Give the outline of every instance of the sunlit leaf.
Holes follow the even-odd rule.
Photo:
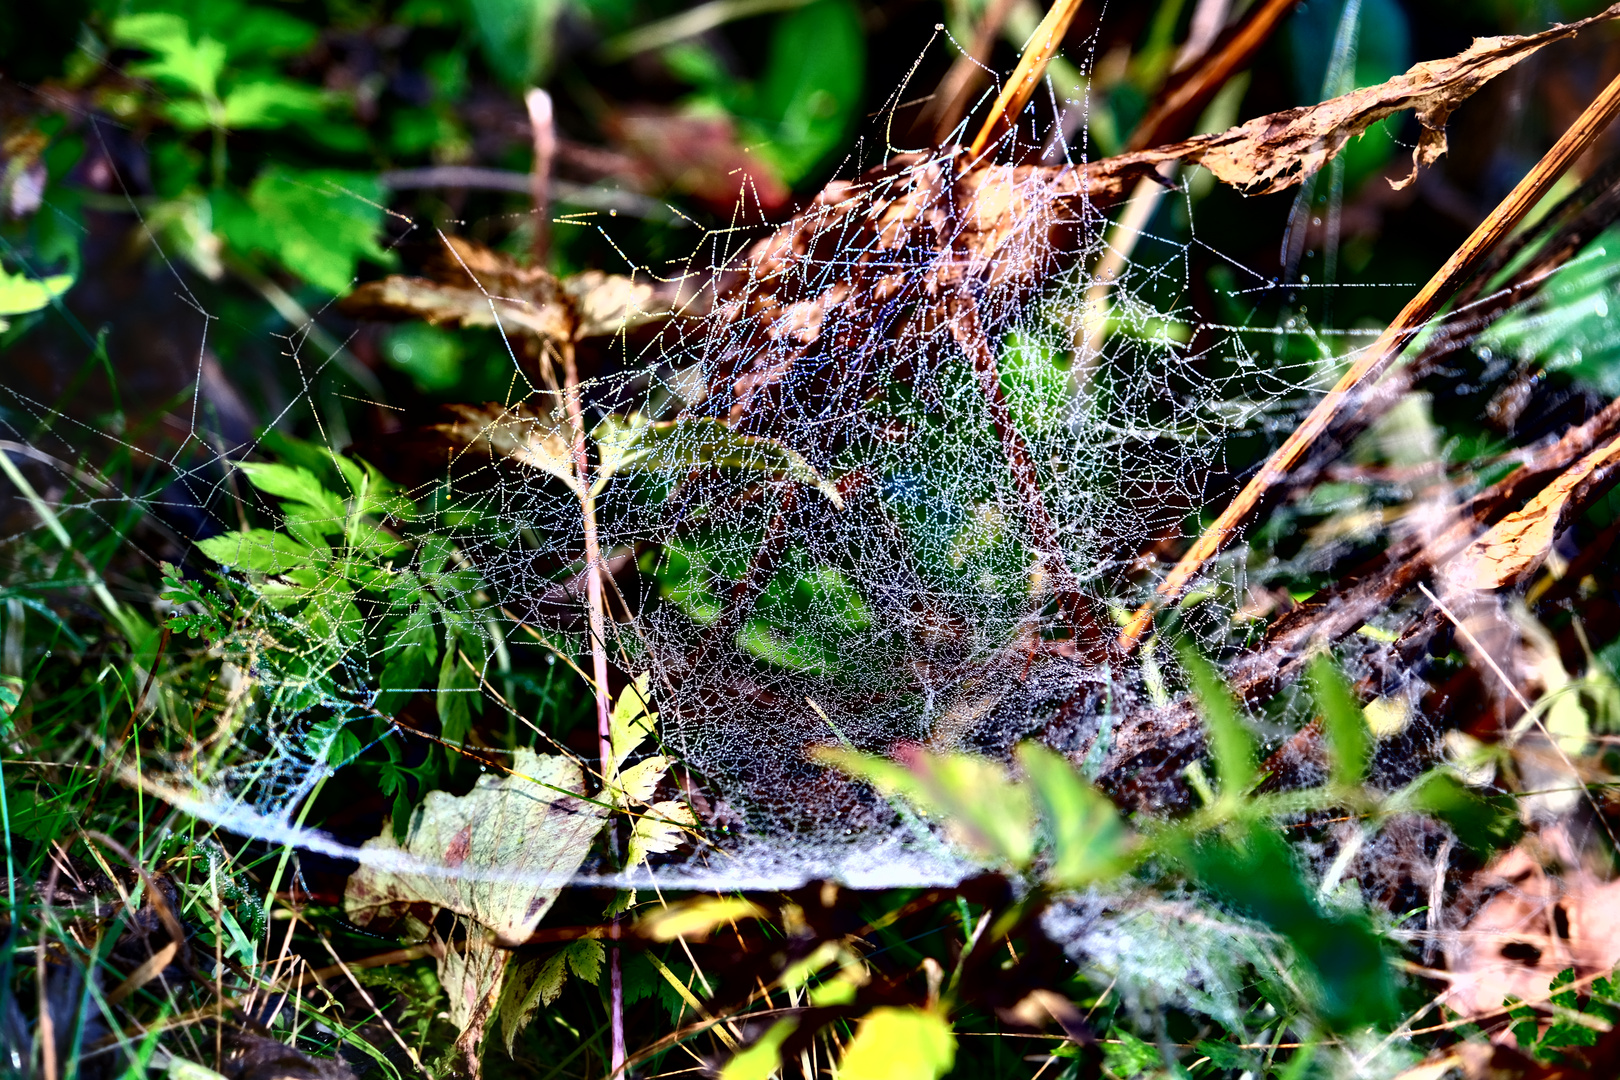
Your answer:
[[[783,1041],[796,1030],[798,1022],[790,1018],[776,1021],[751,1044],[737,1053],[721,1069],[720,1080],[767,1080],[780,1068],[780,1047]]]
[[[740,919],[763,919],[768,913],[757,904],[739,897],[701,897],[661,908],[636,923],[636,930],[639,935],[660,942],[670,942],[682,937],[694,940],[703,940],[716,929]]]
[[[240,532],[231,532],[199,541],[196,546],[207,556],[223,566],[264,573],[276,574],[317,564],[327,557],[323,549],[320,553],[284,534],[262,529],[252,529]]]
[[[264,255],[327,293],[340,294],[349,291],[361,259],[389,266],[394,257],[379,244],[384,194],[374,175],[326,170],[299,171],[272,164],[253,180],[245,202],[228,193],[216,196],[213,210],[217,227],[231,248],[242,254]]]
[[[42,309],[70,289],[75,280],[72,274],[54,275],[38,279],[18,274],[12,274],[0,266],[0,317],[30,313]]]
[[[955,1060],[956,1040],[949,1021],[930,1009],[880,1007],[867,1014],[844,1052],[836,1071],[837,1080],[936,1080],[950,1070]]]
[[[635,819],[627,846],[626,870],[640,865],[649,855],[667,853],[676,849],[688,838],[688,830],[696,826],[696,819],[690,807],[680,801],[666,800],[654,804]]]

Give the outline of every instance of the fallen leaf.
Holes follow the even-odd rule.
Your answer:
[[[506,946],[526,940],[583,862],[603,824],[606,808],[584,799],[584,775],[579,765],[569,759],[517,750],[509,775],[484,775],[465,797],[430,791],[413,817],[402,847],[389,824],[361,850],[371,855],[349,879],[344,910],[358,926],[404,915],[419,904],[461,915],[466,934],[460,942],[449,944],[439,962],[439,978],[450,999],[448,1013],[458,1029],[457,1049],[472,1076],[478,1073],[478,1048],[497,1004],[510,953]]]
[[[1490,590],[1520,582],[1540,568],[1566,524],[1564,518],[1572,499],[1583,504],[1591,488],[1606,486],[1620,476],[1620,435],[1589,453],[1553,481],[1520,510],[1508,515],[1467,547],[1446,569],[1452,583],[1477,590]]]
[[[344,906],[359,926],[423,903],[468,917],[509,943],[525,940],[585,858],[604,821],[605,809],[584,799],[584,778],[580,766],[569,759],[517,750],[510,775],[483,775],[469,794],[457,797],[441,791],[430,792],[413,816],[402,848],[390,827],[363,845],[361,850],[381,857],[363,864],[349,879]],[[386,869],[397,854],[419,861],[425,869]]]

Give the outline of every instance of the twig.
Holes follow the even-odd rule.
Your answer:
[[[995,355],[981,325],[976,302],[969,293],[963,293],[951,299],[948,308],[952,333],[969,358],[983,394],[987,413],[997,433],[1018,498],[1019,505],[1031,542],[1041,559],[1043,572],[1052,578],[1054,596],[1080,642],[1093,650],[1106,648],[1106,638],[1096,624],[1061,547],[1039,484],[1036,466],[1011,416],[1000,382]]]
[[[1412,299],[1372,346],[1352,365],[1211,526],[1206,529],[1157,590],[1157,596],[1136,611],[1120,635],[1119,646],[1128,653],[1146,633],[1158,605],[1179,601],[1191,579],[1238,535],[1240,526],[1263,499],[1304,456],[1337,414],[1385,372],[1445,301],[1478,267],[1483,257],[1523,219],[1574,161],[1594,142],[1620,110],[1620,80],[1619,76],[1605,88],[1558,141]]]
[[[1037,87],[1047,64],[1058,49],[1083,0],[1054,0],[1053,5],[1027,43],[1018,63],[998,97],[970,147],[966,157],[967,168],[978,166],[984,152],[1010,130]]]
[[[552,99],[544,89],[533,88],[524,96],[532,131],[533,165],[529,177],[531,194],[534,202],[535,228],[532,247],[534,266],[543,268],[547,261],[550,232],[550,192],[552,165],[555,154],[556,139]]]

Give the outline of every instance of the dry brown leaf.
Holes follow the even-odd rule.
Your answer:
[[[1571,35],[1597,21],[1620,17],[1620,4],[1594,16],[1530,35],[1481,38],[1457,56],[1420,63],[1395,78],[1313,106],[1292,109],[1260,117],[1226,131],[1098,162],[1086,167],[1097,192],[1104,177],[1115,181],[1121,194],[1129,181],[1172,161],[1203,165],[1222,181],[1252,194],[1270,193],[1293,186],[1319,169],[1348,142],[1372,125],[1402,111],[1413,110],[1421,126],[1412,174],[1392,185],[1403,188],[1415,178],[1418,168],[1434,164],[1446,151],[1445,124],[1453,111],[1489,80],[1506,71],[1546,45]]]
[[[1563,528],[1571,500],[1584,504],[1589,489],[1609,484],[1620,475],[1620,435],[1589,453],[1553,481],[1520,510],[1508,515],[1467,547],[1446,571],[1453,584],[1478,590],[1491,590],[1524,580],[1542,565]]]
[[[453,422],[433,426],[431,430],[444,434],[454,446],[471,452],[509,458],[522,465],[547,473],[577,491],[578,483],[572,451],[572,433],[566,421],[520,404],[510,408],[487,402],[483,405],[455,404],[447,407],[458,417]]]
[[[1467,1019],[1500,1015],[1504,999],[1510,996],[1532,1003],[1547,1000],[1552,979],[1563,970],[1573,967],[1577,978],[1611,971],[1620,964],[1620,924],[1614,917],[1620,909],[1620,881],[1604,882],[1579,865],[1557,877],[1549,873],[1524,842],[1501,856],[1485,873],[1501,890],[1479,908],[1447,946],[1447,960],[1453,979],[1444,1004]]]
[[[670,315],[670,304],[650,283],[592,270],[560,281],[542,268],[521,266],[506,256],[464,239],[449,237],[441,257],[428,267],[431,277],[393,276],[357,287],[341,304],[346,313],[359,317],[387,319],[415,318],[437,326],[518,328],[547,340],[564,341],[618,334]]]

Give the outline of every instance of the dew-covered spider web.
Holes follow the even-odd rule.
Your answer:
[[[272,425],[319,430],[315,456],[275,439],[224,444],[195,413],[180,452],[144,459],[154,486],[132,495],[99,488],[92,463],[113,445],[139,459],[146,451],[112,431],[87,429],[14,389],[6,391],[9,434],[50,476],[45,503],[88,506],[110,523],[131,508],[181,502],[210,512],[198,526],[230,587],[238,622],[219,627],[221,730],[185,759],[144,763],[143,779],[174,803],[239,833],[354,857],[355,847],[306,830],[298,808],[375,743],[351,735],[429,694],[448,742],[466,741],[468,711],[507,718],[515,738],[597,769],[594,759],[542,733],[522,670],[591,673],[588,530],[601,560],[606,654],[616,681],[646,671],[663,750],[677,760],[666,794],[693,807],[693,835],[633,879],[756,888],[824,877],[884,886],[956,880],[967,869],[913,818],[812,760],[814,748],[844,745],[885,753],[901,743],[1002,755],[1023,738],[1043,739],[1095,778],[1110,770],[1118,719],[1166,697],[1163,651],[1112,661],[1105,643],[1199,526],[1201,513],[1285,434],[1371,331],[1313,323],[1309,288],[1283,285],[1205,247],[1187,176],[1138,191],[1163,209],[1120,227],[1122,204],[1096,205],[1073,180],[1085,150],[1065,145],[1063,117],[1074,100],[1011,133],[999,156],[1036,164],[964,170],[961,157],[863,145],[807,210],[777,230],[738,227],[706,233],[682,265],[618,267],[626,297],[600,337],[536,332],[550,315],[534,277],[473,264],[445,238],[443,262],[460,261],[500,332],[512,376],[506,400],[460,408],[423,435],[438,458],[430,478],[391,479],[386,453],[346,454],[320,386],[338,377],[342,354],[321,345],[319,312],[284,343],[304,388]],[[1186,625],[1221,647],[1254,573],[1239,552],[1211,570]],[[1213,302],[1196,303],[1195,261],[1224,265]],[[216,369],[207,338],[196,342],[198,401]],[[580,880],[614,878],[618,870],[605,855],[582,868]],[[202,618],[181,590],[175,610]]]

